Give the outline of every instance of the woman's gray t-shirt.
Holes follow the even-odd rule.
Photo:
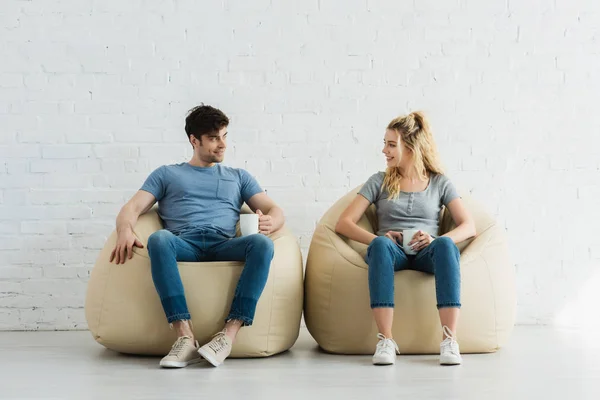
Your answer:
[[[385,176],[385,172],[378,172],[370,177],[358,193],[367,199],[371,204],[375,204],[377,212],[379,227],[376,234],[381,237],[389,231],[396,231],[401,232],[406,229],[419,229],[425,231],[435,238],[438,234],[439,224],[439,215],[442,205],[446,206],[453,200],[459,197],[457,190],[452,183],[444,174],[432,174],[427,188],[420,192],[407,192],[401,191],[396,199],[388,200],[389,194],[387,190],[382,190],[383,181]]]

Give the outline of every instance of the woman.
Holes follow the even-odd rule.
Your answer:
[[[424,115],[420,112],[413,112],[408,115],[395,118],[389,124],[385,132],[383,153],[386,157],[387,169],[371,176],[363,186],[354,200],[342,214],[336,226],[337,232],[351,239],[368,245],[367,259],[370,300],[380,339],[373,357],[373,363],[379,365],[394,364],[399,349],[392,336],[392,328],[394,305],[394,272],[407,269],[418,270],[435,276],[437,302],[442,328],[442,341],[440,347],[440,363],[444,365],[459,365],[462,360],[455,337],[460,307],[460,253],[455,244],[475,236],[475,226],[455,188],[442,171],[433,137]],[[357,226],[357,222],[371,204],[375,204],[379,223],[377,236]],[[447,207],[457,227],[438,238],[439,216],[442,205]],[[403,230],[420,229],[408,243],[417,255],[407,255],[402,247]]]

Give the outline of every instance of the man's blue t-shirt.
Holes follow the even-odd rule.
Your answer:
[[[236,224],[238,222],[242,204],[258,193],[263,192],[257,181],[245,170],[228,167],[217,164],[211,167],[199,167],[193,166],[188,163],[179,164],[162,166],[153,171],[146,180],[141,189],[154,195],[158,202],[158,213],[164,223],[166,229],[176,234],[188,229],[210,228],[228,237],[234,237]]]

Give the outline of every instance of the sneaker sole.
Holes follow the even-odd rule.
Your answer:
[[[392,362],[373,362],[373,365],[380,366],[394,365],[396,363]]]
[[[449,358],[440,358],[440,365],[448,365],[446,366],[453,365],[460,365],[462,361],[461,359]]]
[[[379,359],[379,360],[374,359],[373,361],[373,365],[391,365],[395,364],[395,360],[389,361],[391,360],[383,360]]]
[[[222,363],[220,363],[216,360],[209,354],[206,352],[201,348],[198,351],[199,355],[215,367],[217,367]]]
[[[183,368],[187,366],[193,364],[198,363],[203,359],[199,358],[197,358],[186,362],[186,361],[160,361],[159,365],[164,368]]]

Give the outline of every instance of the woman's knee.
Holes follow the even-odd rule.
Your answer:
[[[392,241],[392,240],[384,236],[379,236],[373,240],[369,245],[367,251],[367,261],[372,260],[376,258],[380,258],[380,256],[391,255],[393,252],[395,244]]]
[[[367,254],[369,254],[373,252],[376,252],[389,251],[394,244],[391,239],[388,238],[384,236],[379,236],[374,239],[371,242],[368,247]]]
[[[430,244],[435,250],[450,254],[458,254],[459,250],[454,242],[451,238],[444,236],[437,238]]]

